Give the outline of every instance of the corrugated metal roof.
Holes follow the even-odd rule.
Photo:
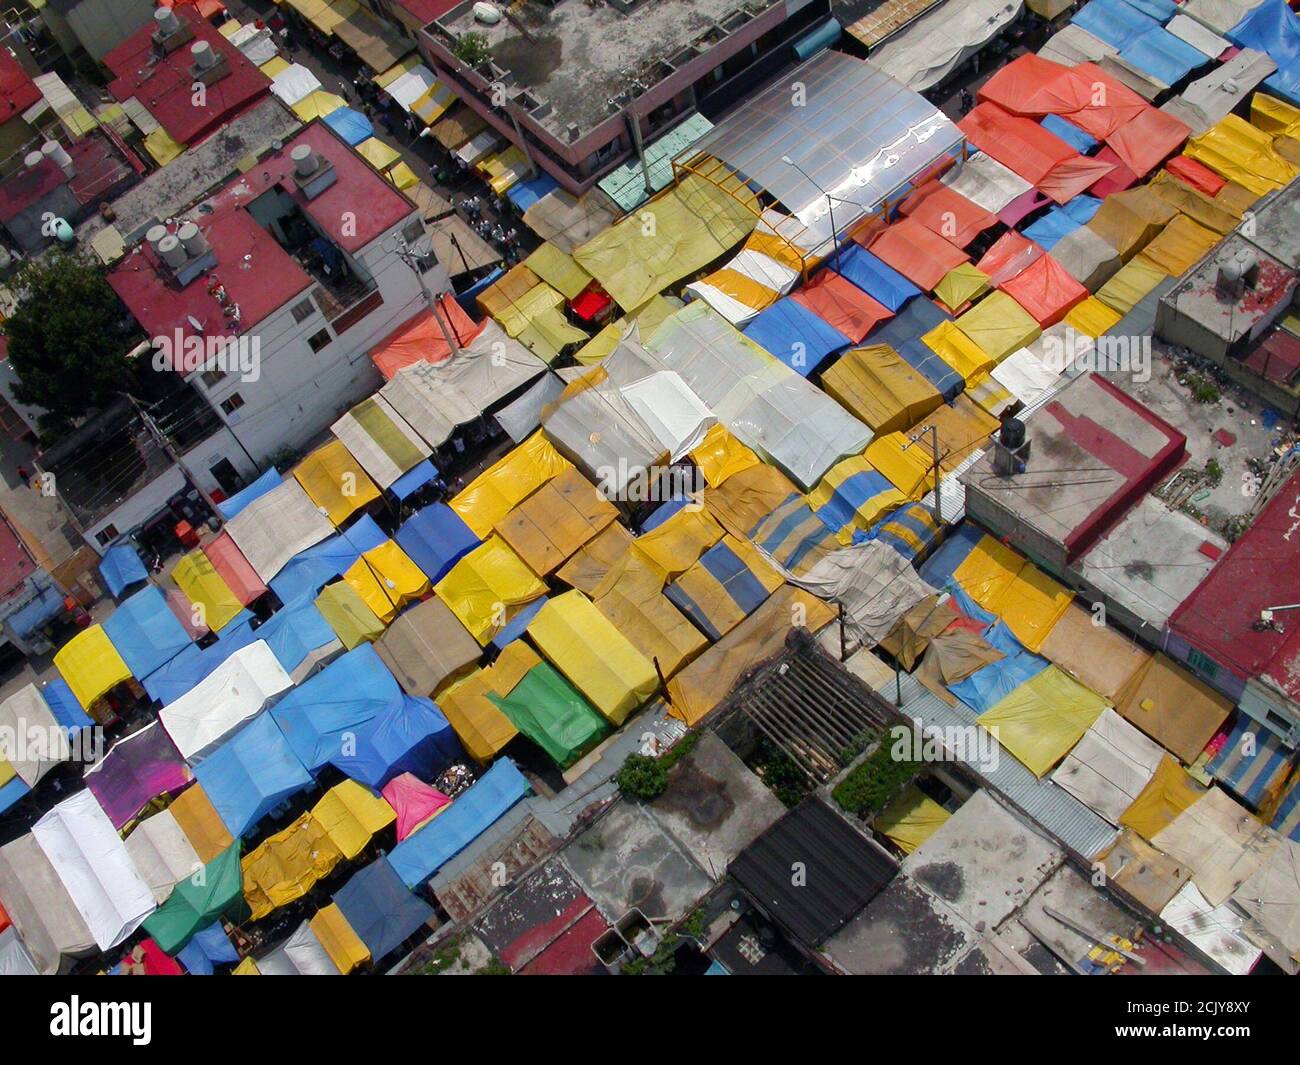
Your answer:
[[[1040,780],[1005,750],[999,750],[996,770],[969,760],[965,763],[985,783],[1076,855],[1089,860],[1113,841],[1116,831],[1109,823],[1050,780]],[[968,726],[978,718],[973,709],[959,701],[955,707],[948,706],[927,689],[913,675],[903,674],[901,678],[902,710],[907,716],[920,719],[923,726]],[[892,681],[876,692],[893,703],[894,685]],[[989,738],[996,748],[998,742]]]

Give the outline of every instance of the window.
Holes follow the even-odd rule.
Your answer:
[[[211,389],[227,376],[227,371],[219,370],[214,370],[204,371],[201,376],[201,380],[205,387]]]
[[[1218,670],[1217,665],[1207,656],[1193,647],[1189,652],[1187,661],[1193,670],[1211,679],[1216,677]]]
[[[297,324],[301,324],[315,312],[315,306],[310,298],[306,298],[301,301],[292,307],[291,312]]]
[[[111,523],[96,533],[96,539],[101,546],[106,546],[118,538],[120,535],[115,525]]]
[[[327,328],[323,328],[308,338],[308,342],[313,352],[318,352],[331,343],[333,338]]]
[[[228,398],[222,401],[220,405],[222,410],[225,414],[230,415],[234,413],[244,406],[244,401],[239,393],[232,393]]]

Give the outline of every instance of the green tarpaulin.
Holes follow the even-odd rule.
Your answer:
[[[519,731],[541,747],[562,769],[567,768],[600,740],[606,730],[604,719],[548,662],[533,666],[506,699],[489,692],[487,698],[496,705]]]
[[[167,954],[174,954],[183,948],[195,933],[239,904],[243,905],[243,887],[239,843],[236,842],[203,867],[202,871],[181,881],[163,904],[144,923],[143,928]]]

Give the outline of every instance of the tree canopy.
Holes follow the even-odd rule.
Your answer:
[[[18,402],[45,409],[39,423],[43,434],[50,438],[66,431],[93,409],[104,405],[122,389],[130,371],[126,356],[135,338],[135,326],[97,265],[72,255],[58,253],[26,263],[10,287],[20,296],[16,309],[3,325],[8,341],[8,360],[17,378],[13,391]]]

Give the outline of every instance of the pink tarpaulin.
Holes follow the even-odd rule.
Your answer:
[[[224,530],[214,541],[202,549],[213,567],[229,587],[241,604],[247,606],[266,592],[267,588],[228,533]]]
[[[950,270],[969,259],[965,252],[913,219],[904,218],[875,235],[868,247],[873,254],[924,290],[931,291]]]
[[[1043,178],[1059,164],[1078,157],[1075,149],[1031,119],[1011,114],[994,103],[986,102],[978,105],[957,124],[965,136],[981,150],[1032,184],[1041,186]]]
[[[997,219],[1009,227],[1017,225],[1021,220],[1034,211],[1053,202],[1050,197],[1043,194],[1040,190],[1031,188],[1014,199],[998,213]]]
[[[1106,163],[1112,167],[1111,171],[1100,178],[1088,190],[1092,196],[1103,199],[1113,193],[1130,188],[1137,183],[1137,175],[1127,167],[1110,146],[1103,146],[1094,158],[1099,162]]]
[[[891,311],[833,270],[828,269],[821,272],[808,284],[791,298],[856,343],[862,340],[876,324],[893,316]]]
[[[1148,107],[1138,116],[1118,129],[1106,138],[1106,143],[1132,172],[1141,177],[1147,174],[1183,145],[1190,133],[1190,128],[1176,117],[1156,108]]]
[[[412,773],[406,772],[395,777],[382,788],[381,794],[396,813],[396,839],[401,842],[452,801],[449,796],[416,778]]]
[[[1015,277],[1028,268],[1045,253],[1039,245],[1016,231],[1008,231],[994,243],[976,265],[977,269],[987,275],[991,286],[998,287]]]
[[[85,772],[84,781],[116,829],[120,829],[130,821],[155,797],[180,791],[192,778],[191,770],[164,729],[156,722],[115,743],[100,761]]]
[[[370,350],[371,358],[386,380],[390,380],[402,368],[417,362],[441,363],[451,355],[451,349],[440,327],[430,311],[425,309]],[[463,310],[455,299],[448,295],[443,297],[439,303],[444,322],[453,333],[461,346],[468,344],[482,329]]]
[[[899,209],[902,214],[915,220],[957,247],[964,248],[981,232],[997,223],[996,216],[940,182],[936,181],[920,187],[907,198]]]
[[[1039,188],[1059,204],[1064,204],[1111,174],[1115,168],[1115,164],[1097,157],[1077,156],[1059,163],[1042,179],[1037,183]]]
[[[196,624],[194,618],[194,609],[188,598],[179,589],[173,588],[166,591],[165,598],[168,606],[191,638],[196,640],[209,632],[208,626]]]
[[[1008,294],[1044,328],[1061,321],[1072,307],[1088,298],[1089,292],[1049,254],[1043,254],[1028,268],[1014,278],[998,287]]]

